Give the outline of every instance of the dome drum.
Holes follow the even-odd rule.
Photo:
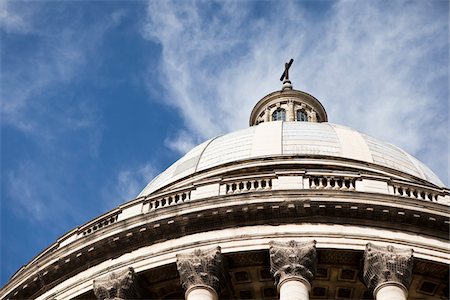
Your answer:
[[[281,109],[285,111],[286,115],[284,121],[297,121],[320,122],[327,122],[327,114],[321,103],[314,97],[304,92],[290,89],[287,89],[272,93],[262,98],[255,106],[251,113],[249,122],[250,126],[258,125],[263,122],[273,121],[273,115],[275,111]],[[305,114],[305,119],[300,118],[300,113]]]

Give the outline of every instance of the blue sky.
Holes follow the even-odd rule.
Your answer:
[[[136,196],[150,180],[195,145],[208,138],[247,126],[251,108],[264,95],[280,88],[279,78],[285,62],[292,57],[295,61],[290,73],[294,86],[317,97],[327,109],[330,122],[341,124],[399,146],[425,163],[449,186],[449,1],[180,1],[0,1],[1,58],[1,286],[18,269],[66,232]]]

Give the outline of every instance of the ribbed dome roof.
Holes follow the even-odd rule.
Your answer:
[[[406,173],[428,181],[440,187],[444,186],[441,180],[425,165],[401,149],[393,145],[383,142],[344,126],[328,123],[294,122],[277,122],[268,122],[211,139],[197,146],[163,172],[147,185],[139,196],[145,196],[175,181],[191,174],[227,163],[261,157],[273,157],[287,155],[317,155],[332,156],[357,160],[376,164]]]

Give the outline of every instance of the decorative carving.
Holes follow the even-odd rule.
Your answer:
[[[270,242],[270,270],[275,278],[277,284],[286,278],[291,277],[302,277],[309,282],[314,278],[316,271],[317,258],[316,249],[316,241],[298,242],[293,240],[287,243]]]
[[[139,297],[138,288],[136,282],[136,276],[133,268],[130,267],[124,270],[110,273],[93,281],[94,293],[98,300],[104,300],[113,299],[117,300],[122,299],[135,299]]]
[[[413,249],[397,249],[390,245],[386,247],[378,246],[368,243],[365,250],[364,257],[364,263],[363,276],[365,283],[370,290],[373,291],[381,284],[389,282],[394,282],[402,285],[407,289],[412,279],[413,257]]]
[[[212,288],[219,294],[221,282],[223,281],[223,276],[224,272],[222,262],[221,249],[219,246],[215,248],[207,250],[200,250],[198,249],[191,253],[187,254],[177,254],[177,267],[182,285],[186,291],[195,286],[207,286]]]

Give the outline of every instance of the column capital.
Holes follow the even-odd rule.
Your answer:
[[[219,246],[214,248],[203,250],[197,249],[191,253],[183,254],[176,254],[177,262],[177,267],[182,285],[187,294],[192,288],[203,286],[207,288],[211,288],[218,293],[220,291],[220,287],[223,276],[223,270],[221,249]]]
[[[413,258],[413,249],[399,249],[389,245],[385,247],[383,246],[378,246],[368,243],[364,253],[364,262],[363,277],[366,285],[372,292],[384,286],[391,284],[401,287],[406,291],[410,284],[412,278]]]
[[[94,293],[98,300],[117,299],[135,299],[139,297],[138,289],[136,281],[136,276],[133,268],[130,267],[125,269],[109,273],[94,280],[93,283]]]
[[[286,243],[270,242],[270,270],[275,278],[277,284],[284,282],[289,278],[296,278],[309,284],[314,277],[316,272],[316,263],[317,259],[316,248],[316,241],[298,242],[293,240]]]

